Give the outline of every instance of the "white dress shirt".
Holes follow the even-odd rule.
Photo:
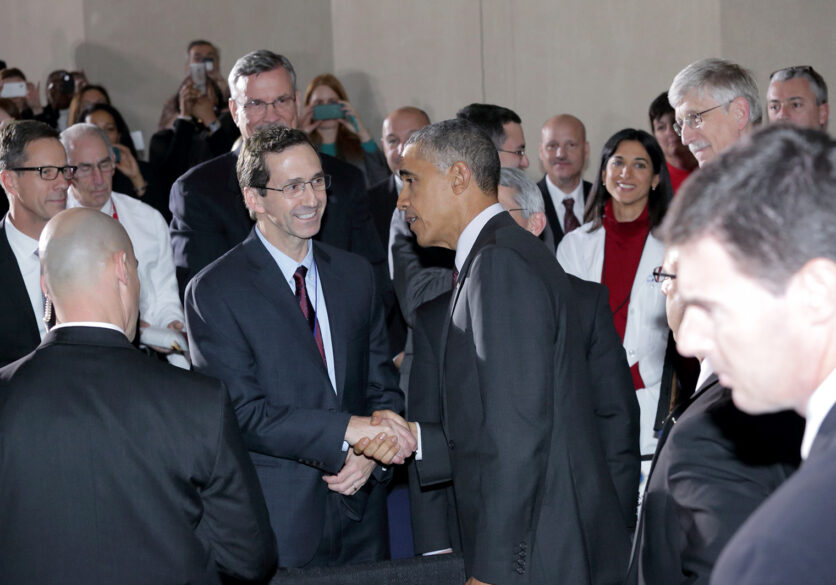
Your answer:
[[[326,359],[326,366],[332,387],[336,394],[336,382],[332,341],[330,333],[330,325],[325,298],[315,261],[313,254],[312,242],[308,240],[308,249],[306,255],[300,263],[282,252],[267,240],[256,226],[256,234],[260,240],[277,264],[292,293],[295,295],[296,287],[293,276],[297,269],[301,265],[307,268],[305,280],[307,294],[313,307],[322,338]]]
[[[91,327],[109,329],[120,332],[127,337],[123,329],[112,323],[92,321],[80,321],[78,322],[68,322],[55,325],[52,329],[53,330],[69,327]]]
[[[584,180],[580,179],[577,186],[571,193],[567,194],[558,188],[550,179],[547,174],[545,178],[548,192],[553,203],[558,219],[562,231],[566,213],[566,209],[562,201],[567,198],[572,198],[574,202],[573,205],[573,211],[580,224],[583,224],[584,206],[583,181]]]
[[[805,415],[806,423],[804,434],[801,446],[801,458],[806,460],[809,455],[812,445],[824,420],[836,402],[836,370],[833,370],[813,393],[808,402]]]
[[[13,224],[8,214],[5,222],[7,238],[14,254],[23,279],[36,321],[41,339],[46,335],[46,326],[43,320],[44,312],[44,299],[40,284],[40,263],[38,255],[38,240],[32,238],[21,232]]]
[[[138,263],[138,272],[140,283],[140,298],[139,305],[140,318],[151,326],[166,327],[173,321],[184,322],[183,308],[180,302],[168,227],[160,213],[150,206],[136,199],[124,194],[113,192],[110,198],[100,210],[107,215],[113,216],[115,211],[119,221],[126,231],[131,240]],[[68,189],[67,209],[82,206],[74,196],[73,189]]]

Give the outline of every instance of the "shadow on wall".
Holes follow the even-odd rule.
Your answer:
[[[84,42],[75,49],[75,62],[77,67],[84,70],[90,83],[103,85],[109,92],[113,105],[121,112],[132,132],[141,129],[146,150],[150,138],[156,130],[164,101],[176,93],[182,79],[154,65],[137,54],[122,53],[112,48],[97,44]],[[182,55],[178,53],[177,58],[182,60]]]

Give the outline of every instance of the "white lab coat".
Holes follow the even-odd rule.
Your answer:
[[[653,455],[657,440],[653,430],[659,397],[662,373],[669,329],[666,318],[664,296],[661,292],[659,283],[654,282],[651,271],[662,264],[665,245],[651,234],[647,238],[632,287],[623,345],[628,362],[631,367],[638,362],[640,375],[646,386],[635,393],[640,406],[640,447],[642,455]],[[603,268],[606,230],[602,227],[589,233],[590,222],[564,236],[557,250],[557,259],[565,271],[583,279],[600,283]],[[650,460],[642,463],[642,485],[650,466]]]

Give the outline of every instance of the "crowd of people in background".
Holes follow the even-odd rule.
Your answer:
[[[686,65],[631,128],[615,128],[599,154],[591,153],[584,122],[567,111],[544,120],[536,151],[544,174],[534,182],[521,116],[501,104],[463,104],[453,119],[435,123],[414,104],[403,104],[384,118],[379,138],[364,124],[337,76],[319,73],[302,92],[290,60],[266,49],[237,58],[227,79],[220,74],[220,52],[210,41],[196,40],[187,45],[184,81],[162,105],[158,131],[139,146],[102,79],[90,84],[83,70],[50,72],[43,89],[16,67],[0,68],[0,291],[0,582],[34,583],[81,575],[85,582],[220,582],[219,574],[248,580],[268,580],[277,569],[344,566],[388,559],[387,488],[404,464],[415,555],[462,554],[468,583],[817,583],[832,577],[832,555],[815,545],[834,533],[830,453],[836,365],[836,147],[827,134],[827,83],[811,66],[789,66],[771,74],[764,106],[751,71],[726,59],[708,58]],[[808,493],[823,497],[820,513],[788,510]],[[786,215],[819,216],[815,234]]]

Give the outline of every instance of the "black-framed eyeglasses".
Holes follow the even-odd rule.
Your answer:
[[[669,279],[673,280],[677,278],[676,274],[664,272],[662,266],[657,266],[652,272],[654,282],[661,283]]]
[[[507,150],[498,148],[497,151],[512,154],[522,158],[526,156],[526,152],[525,149],[515,150]]]
[[[276,112],[292,107],[295,102],[295,96],[286,94],[280,96],[269,102],[256,99],[250,100],[244,103],[242,107],[252,115],[262,117],[266,115],[269,107],[272,106]]]
[[[673,129],[678,136],[682,136],[683,125],[687,125],[690,129],[700,128],[703,122],[702,116],[712,111],[725,106],[731,102],[727,102],[707,109],[700,112],[687,114],[682,121],[676,121],[673,125]]]
[[[56,179],[60,172],[66,180],[71,180],[75,175],[79,167],[70,165],[58,167],[59,166],[51,166],[29,167],[21,167],[11,168],[10,170],[19,172],[24,171],[37,171],[41,179],[48,181],[52,181]]]
[[[301,196],[305,189],[305,185],[310,185],[313,191],[325,191],[331,184],[331,175],[323,175],[307,181],[294,182],[279,188],[275,188],[266,186],[256,187],[273,191],[279,191],[286,199],[293,199]]]

